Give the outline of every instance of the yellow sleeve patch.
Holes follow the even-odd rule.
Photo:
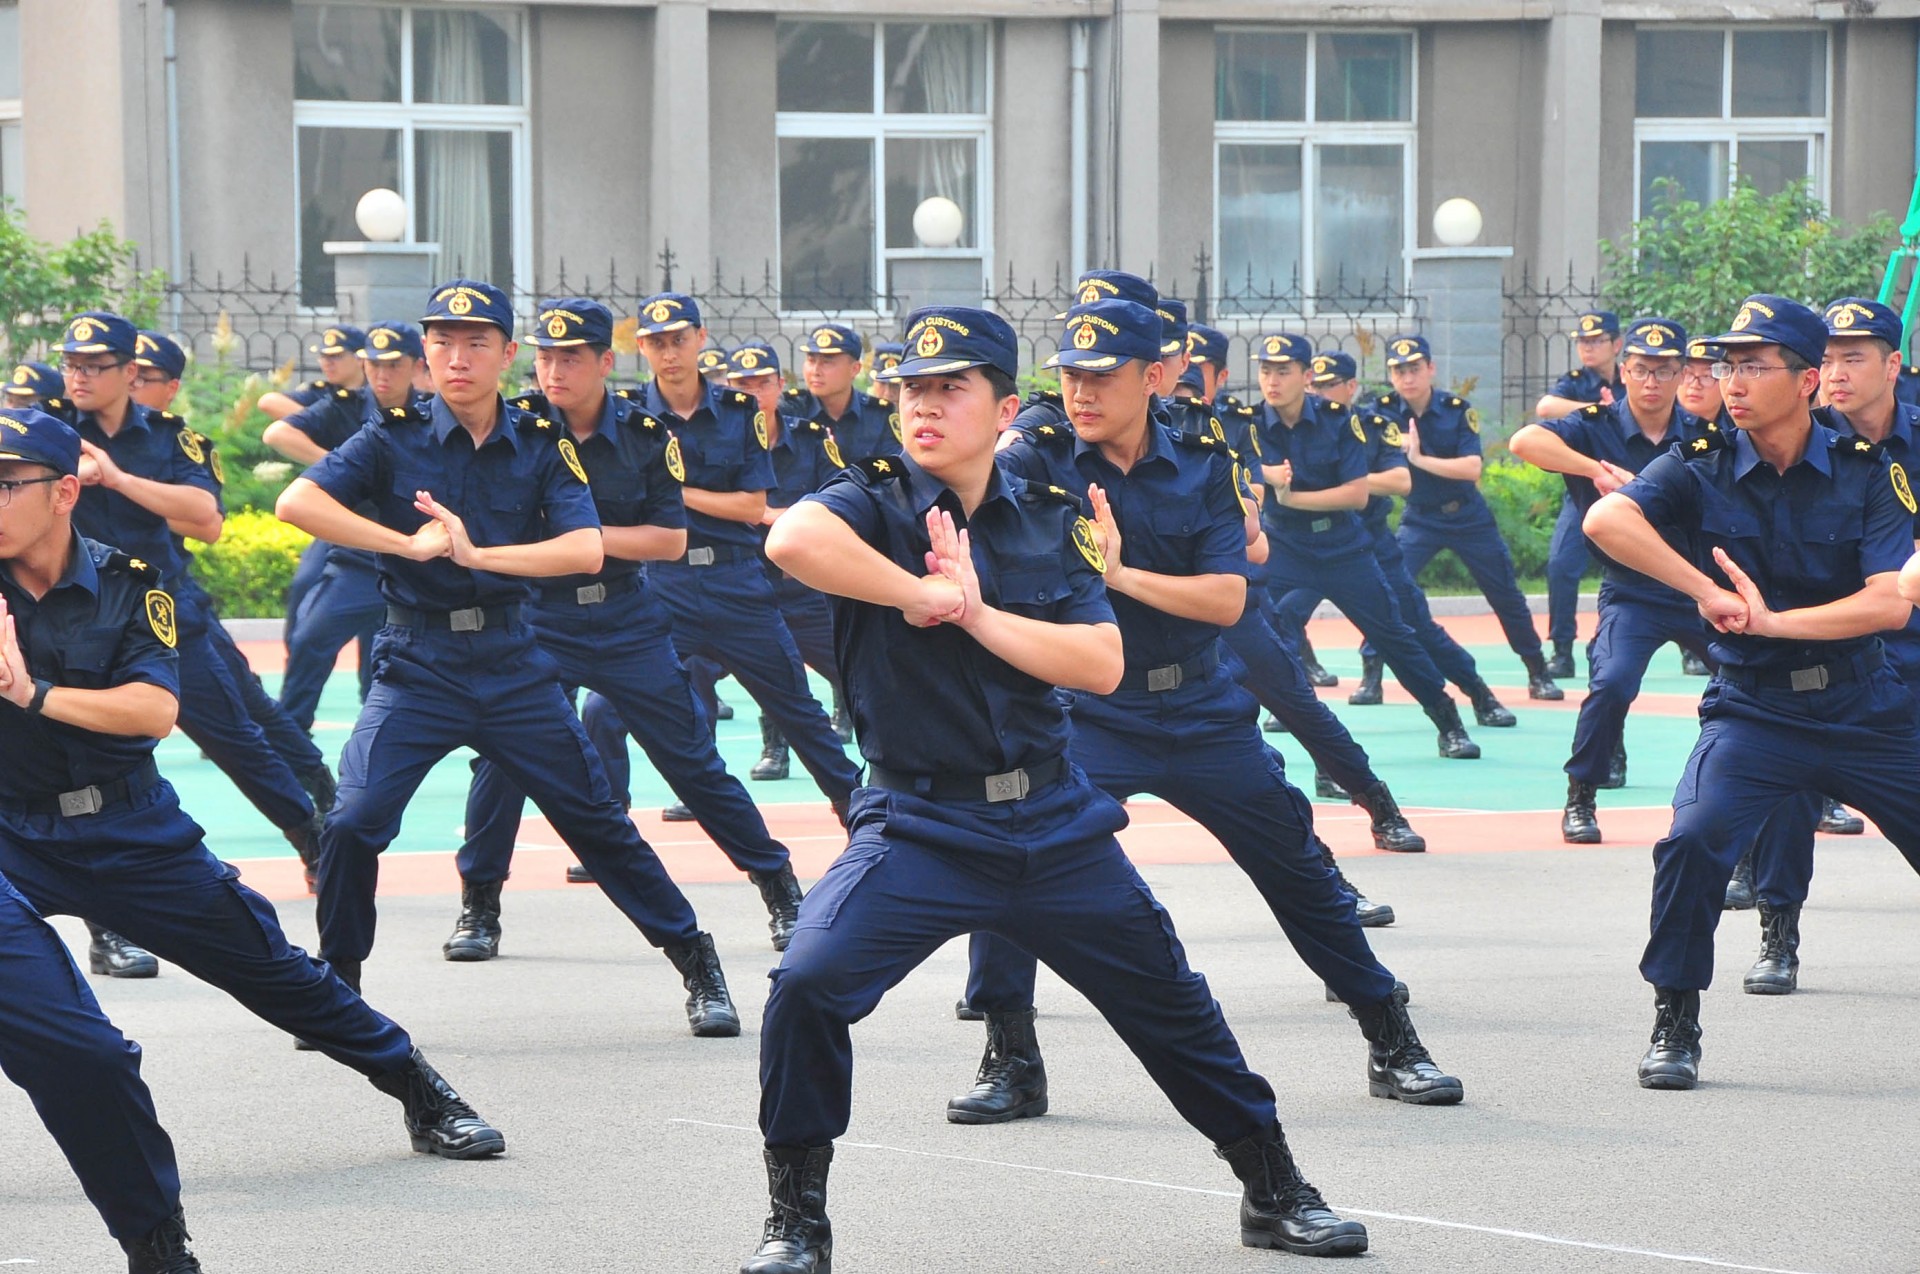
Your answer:
[[[196,434],[192,430],[180,429],[176,435],[180,448],[187,457],[196,464],[204,465],[206,461],[205,452]]]
[[[835,439],[829,432],[823,441],[823,449],[827,457],[836,468],[846,468],[845,463],[839,450]]]
[[[177,646],[177,623],[175,603],[171,595],[161,589],[152,589],[145,594],[145,614],[151,630],[157,639],[170,649]]]
[[[1920,513],[1920,503],[1917,503],[1907,475],[1903,467],[1895,461],[1890,466],[1891,481],[1896,495],[1909,514]]]
[[[769,449],[769,442],[768,423],[766,413],[762,410],[756,412],[753,419],[753,426],[754,434],[763,450]]]
[[[1105,575],[1107,568],[1106,560],[1095,539],[1092,524],[1086,517],[1078,517],[1075,522],[1072,535],[1075,546],[1085,561],[1100,574]]]
[[[675,481],[685,483],[686,472],[681,447],[677,437],[670,436],[664,454],[665,465],[670,475]]]
[[[569,471],[583,484],[588,483],[588,476],[580,460],[572,439],[563,437],[557,442],[558,450]]]

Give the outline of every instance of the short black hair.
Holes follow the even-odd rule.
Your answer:
[[[994,395],[996,402],[1011,396],[1018,396],[1018,386],[1015,378],[997,367],[983,364],[978,369],[982,374]]]
[[[1783,364],[1791,375],[1797,376],[1809,370],[1814,370],[1813,365],[1796,352],[1785,346],[1778,347]],[[1820,392],[1817,383],[1815,388],[1806,395],[1807,402],[1812,403]]]

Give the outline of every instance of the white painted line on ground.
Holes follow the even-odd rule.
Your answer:
[[[1754,1274],[1814,1274],[1807,1272],[1744,1264],[1702,1256],[1670,1253],[1651,1249],[1566,1238],[1533,1232],[1342,1206],[1338,1211],[1355,1216],[1474,1232],[1555,1245],[1699,1265]],[[1177,1192],[1238,1199],[1242,1192],[1198,1187],[879,1144],[839,1140],[837,1147],[868,1149],[934,1159]],[[673,1118],[670,1123],[757,1134],[757,1128],[686,1118]]]

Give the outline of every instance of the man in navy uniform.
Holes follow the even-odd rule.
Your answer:
[[[871,395],[892,407],[896,404],[898,393],[898,384],[887,375],[898,366],[904,355],[905,346],[898,342],[877,341],[873,344],[870,365],[870,373],[872,382]]]
[[[1535,416],[1543,421],[1567,418],[1588,405],[1612,406],[1625,399],[1627,391],[1620,374],[1622,335],[1618,315],[1610,311],[1592,310],[1580,314],[1571,333],[1581,366],[1562,375],[1535,406]],[[1570,491],[1563,498],[1550,543],[1547,571],[1549,611],[1549,637],[1553,650],[1547,668],[1556,679],[1575,676],[1572,649],[1576,637],[1579,585],[1589,565],[1588,545],[1579,525],[1581,514]]]
[[[697,360],[697,368],[700,375],[711,384],[722,387],[726,387],[729,368],[729,356],[727,351],[717,346],[711,346],[700,350]]]
[[[855,388],[865,349],[861,336],[848,325],[825,322],[812,328],[800,343],[804,389],[787,390],[784,414],[801,420],[817,422],[830,430],[849,463],[877,455],[897,455],[900,451],[899,419],[893,405]]]
[[[1700,420],[1675,405],[1687,341],[1685,329],[1671,319],[1651,317],[1633,320],[1624,336],[1626,394],[1609,404],[1591,404],[1558,420],[1523,426],[1508,443],[1518,459],[1565,476],[1565,485],[1582,518],[1601,496],[1618,490],[1661,454],[1719,431],[1713,422]],[[1604,562],[1597,631],[1589,649],[1589,692],[1580,707],[1567,773],[1568,794],[1562,822],[1563,840],[1570,844],[1598,844],[1603,839],[1596,811],[1596,790],[1607,784],[1615,756],[1619,753],[1628,715],[1655,650],[1669,641],[1706,658],[1709,633],[1692,601],[1672,587],[1608,560]],[[1679,545],[1677,530],[1669,542]]]
[[[287,391],[270,391],[260,397],[258,407],[275,420],[283,419],[317,402],[339,389],[358,390],[364,383],[364,367],[357,355],[366,343],[366,333],[352,325],[337,325],[326,329],[315,344],[308,346],[309,352],[317,355],[322,376]]]
[[[1451,549],[1465,566],[1497,615],[1509,644],[1527,668],[1529,698],[1554,702],[1565,697],[1548,672],[1530,609],[1515,580],[1511,557],[1477,484],[1483,467],[1479,413],[1461,396],[1435,391],[1436,372],[1427,340],[1420,335],[1403,335],[1389,341],[1386,361],[1393,390],[1376,398],[1374,409],[1400,423],[1413,479],[1399,531],[1407,572],[1415,580],[1438,552]]]
[[[395,835],[406,805],[432,766],[462,744],[494,762],[534,801],[617,906],[673,962],[688,990],[687,1019],[696,1036],[735,1036],[739,1028],[711,935],[700,930],[691,907],[620,806],[525,612],[534,580],[601,570],[604,560],[601,529],[576,445],[548,420],[509,408],[498,393],[499,378],[513,360],[512,311],[505,295],[490,284],[459,279],[434,289],[423,322],[427,359],[439,392],[426,407],[395,408],[348,439],[281,493],[277,513],[320,539],[376,553],[389,617],[376,642],[375,681],[342,757],[339,793],[323,836],[317,914],[323,954],[355,982],[374,942],[378,857]],[[370,501],[377,519],[353,512]]]
[[[1025,439],[999,451],[999,465],[1036,486],[1088,495],[1095,545],[1122,637],[1127,669],[1116,692],[1072,695],[1070,756],[1093,784],[1117,799],[1150,793],[1199,821],[1251,878],[1297,952],[1357,1018],[1369,1043],[1368,1085],[1372,1094],[1425,1105],[1460,1101],[1460,1081],[1442,1074],[1421,1045],[1393,977],[1377,960],[1313,828],[1311,805],[1286,779],[1281,761],[1260,736],[1255,700],[1220,662],[1218,640],[1247,603],[1249,569],[1235,463],[1222,443],[1165,428],[1150,410],[1168,370],[1154,347],[1154,311],[1115,299],[1072,308],[1057,356],[1072,430]],[[972,942],[968,1002],[987,1016],[988,1043],[973,1090],[947,1103],[950,1121],[993,1124],[1046,1113],[1048,1084],[1033,1028],[1036,961],[1011,941],[982,932]]]
[[[541,649],[556,662],[568,694],[583,685],[604,696],[659,772],[732,862],[757,885],[769,913],[775,949],[785,949],[801,896],[786,847],[775,840],[740,782],[728,773],[672,645],[666,609],[653,594],[640,564],[681,556],[687,541],[679,481],[684,473],[677,440],[632,398],[607,391],[606,380],[613,367],[611,312],[596,300],[577,297],[543,301],[529,337],[541,396],[516,400],[562,429],[588,479],[607,553],[601,570],[540,580],[528,615]],[[467,839],[457,858],[463,886],[462,913],[442,952],[451,961],[483,961],[498,953],[501,898],[524,805],[523,793],[495,761],[476,761],[465,820]]]
[[[58,369],[47,363],[29,361],[17,365],[3,389],[4,406],[31,407],[47,399],[63,397],[65,391],[64,382]]]
[[[238,870],[214,857],[153,760],[154,747],[175,721],[177,610],[153,566],[77,534],[70,516],[81,496],[82,441],[70,428],[41,412],[0,414],[0,479],[8,483],[0,548],[0,720],[0,879],[37,915],[72,914],[109,926],[234,998],[249,1011],[361,1074],[403,1104],[403,1120],[414,1150],[460,1160],[498,1155],[505,1142],[427,1063],[403,1029],[370,1007],[339,973],[288,943],[271,903],[241,883]],[[167,1149],[137,1082],[135,1052],[109,1062],[98,1056],[64,1082],[88,1082],[86,1108],[60,1111],[66,1135],[101,1157],[82,1175],[107,1188],[95,1201],[125,1208],[115,1232],[124,1242],[157,1225],[132,1270],[191,1270],[177,1213],[167,1221],[169,1195],[178,1200],[168,1154],[150,1161],[105,1163],[103,1150],[131,1136],[158,1157]],[[6,996],[5,1050],[62,1030],[56,1001],[16,1004]],[[71,966],[48,968],[43,950],[35,962],[53,998],[72,985]],[[107,1097],[116,1092],[136,1102],[132,1111]],[[95,1025],[95,1048],[111,1042]]]
[[[835,1139],[847,1128],[852,1092],[851,1024],[870,1013],[884,993],[953,936],[984,929],[1042,958],[1096,1005],[1187,1120],[1215,1143],[1243,1183],[1241,1241],[1326,1256],[1365,1250],[1365,1227],[1336,1217],[1300,1174],[1275,1115],[1271,1088],[1249,1069],[1203,978],[1189,968],[1170,921],[1113,839],[1127,816],[1067,759],[1068,717],[1055,687],[1108,694],[1120,685],[1126,667],[1093,528],[1076,514],[1078,500],[1031,485],[994,464],[995,439],[1018,411],[1016,337],[1004,320],[980,310],[935,307],[912,315],[899,377],[906,454],[858,464],[795,506],[768,532],[771,561],[834,598],[835,631],[870,782],[856,795],[850,845],[804,902],[794,940],[774,974],[762,1031],[760,1123],[772,1206],[758,1251],[742,1265],[743,1274],[825,1274],[833,1260],[825,1187]]]
[[[1779,805],[1809,787],[1833,794],[1862,810],[1920,870],[1920,737],[1912,695],[1889,664],[1878,633],[1904,626],[1912,609],[1895,588],[1902,566],[1913,554],[1915,499],[1906,471],[1863,438],[1846,438],[1814,420],[1810,411],[1829,334],[1820,316],[1787,298],[1758,294],[1745,300],[1727,333],[1709,340],[1725,350],[1717,371],[1735,432],[1703,436],[1651,462],[1635,479],[1595,504],[1584,521],[1589,538],[1611,559],[1685,593],[1716,631],[1710,645],[1718,667],[1700,705],[1701,732],[1675,795],[1673,828],[1654,848],[1651,933],[1640,972],[1656,988],[1653,1039],[1638,1068],[1642,1087],[1687,1090],[1697,1084],[1701,1051],[1700,998],[1713,973],[1713,936],[1735,860]],[[1678,552],[1662,532],[1677,533]]]

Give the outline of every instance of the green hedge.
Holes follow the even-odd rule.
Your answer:
[[[274,617],[283,614],[285,595],[303,550],[313,539],[307,533],[278,520],[272,513],[248,509],[229,514],[221,539],[212,545],[190,540],[194,555],[193,574],[214,600],[220,614],[226,618]]]
[[[1511,459],[1502,452],[1488,457],[1479,486],[1493,513],[1512,556],[1516,575],[1523,581],[1541,579],[1545,574],[1552,534],[1565,490],[1563,477]],[[1426,567],[1419,579],[1423,587],[1433,593],[1473,593],[1478,591],[1469,573],[1454,554],[1444,552]]]

